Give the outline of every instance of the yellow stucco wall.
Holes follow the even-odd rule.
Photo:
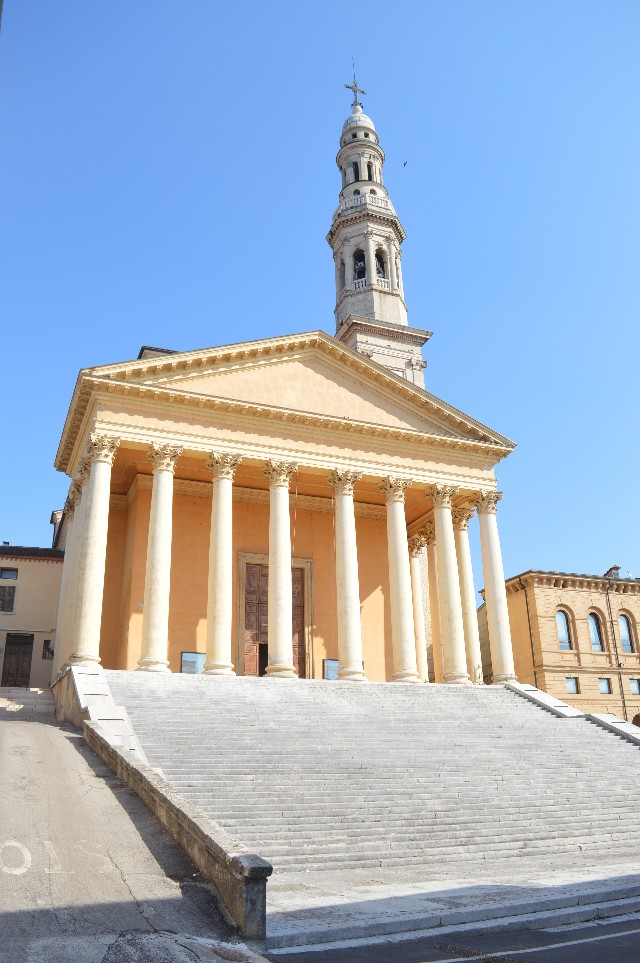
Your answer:
[[[140,656],[150,492],[135,484],[128,505],[111,504],[101,635],[101,660],[106,668],[134,669]],[[177,494],[174,498],[169,629],[169,657],[171,670],[180,672],[182,651],[206,651],[207,582],[211,500],[206,498]],[[333,518],[332,512],[299,510],[293,492],[290,498],[291,514],[292,552],[294,559],[312,560],[312,583],[310,621],[312,677],[323,678],[323,658],[338,659]],[[376,682],[392,678],[391,622],[390,618],[386,529],[385,519],[358,517],[356,521],[365,670],[368,678]],[[241,553],[268,556],[269,505],[234,501],[233,530],[233,638],[235,665],[242,665],[239,637],[238,560]]]
[[[0,557],[0,568],[18,569],[18,578],[14,581],[2,581],[3,585],[16,586],[15,605],[13,613],[0,612],[0,674],[6,648],[6,636],[10,633],[34,636],[33,650],[29,683],[31,687],[42,688],[49,686],[53,661],[42,658],[44,641],[50,639],[55,649],[55,630],[63,565],[62,559],[7,557]]]

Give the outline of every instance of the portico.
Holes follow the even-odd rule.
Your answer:
[[[430,623],[440,625],[440,641],[433,633],[434,663],[443,662],[442,682],[467,684],[477,680],[477,641],[469,615],[473,586],[468,548],[460,537],[460,512],[468,523],[475,503],[492,522],[481,526],[487,605],[492,597],[492,627],[501,680],[511,677],[509,629],[502,605],[495,481],[482,463],[509,450],[499,437],[479,439],[480,429],[452,431],[452,415],[442,403],[320,332],[309,335],[138,361],[84,372],[76,399],[95,411],[93,424],[68,420],[59,456],[72,477],[67,508],[67,561],[58,624],[57,670],[65,663],[102,662],[105,666],[153,671],[181,671],[182,653],[204,653],[204,673],[222,677],[255,670],[245,646],[267,644],[266,675],[295,680],[302,664],[310,677],[323,678],[328,663],[336,663],[338,680],[427,681],[424,602],[428,595],[439,601]],[[239,577],[239,556],[260,555],[269,590],[261,608],[267,626],[247,620],[245,580]],[[282,399],[305,398],[306,409],[269,406],[248,400],[273,376]],[[430,564],[431,593],[415,566],[426,542],[437,547]],[[216,392],[231,380],[246,398],[222,400]],[[374,393],[382,425],[365,421]],[[298,566],[299,619],[295,614],[292,579]],[[326,413],[331,408],[351,411],[349,419]],[[376,388],[365,388],[364,373]]]

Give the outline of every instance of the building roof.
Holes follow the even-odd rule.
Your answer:
[[[619,576],[606,576],[602,574],[594,574],[576,573],[548,570],[531,569],[506,579],[507,584],[529,575],[536,575],[552,577],[592,580],[600,581],[605,580],[617,583],[627,583],[635,585],[640,582],[640,578],[623,578]]]
[[[20,546],[0,545],[0,558],[39,558],[60,559],[64,559],[64,551],[60,549]]]

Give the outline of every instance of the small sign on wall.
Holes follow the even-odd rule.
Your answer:
[[[338,680],[339,660],[329,659],[323,659],[323,678],[326,680]]]
[[[201,674],[205,663],[206,657],[206,653],[190,652],[181,652],[181,672],[188,674]]]

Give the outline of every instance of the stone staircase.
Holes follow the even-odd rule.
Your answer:
[[[469,872],[485,875],[498,867],[519,865],[525,874],[536,867],[580,861],[584,864],[627,862],[640,843],[638,748],[582,719],[559,719],[503,687],[333,683],[311,680],[295,682],[253,678],[215,679],[198,676],[107,671],[105,675],[116,703],[125,706],[148,760],[180,792],[250,850],[272,862],[278,873],[374,870],[390,874],[407,869],[420,875]]]
[[[55,710],[53,697],[50,689],[45,689],[14,687],[0,687],[0,719],[19,721],[55,722]]]

